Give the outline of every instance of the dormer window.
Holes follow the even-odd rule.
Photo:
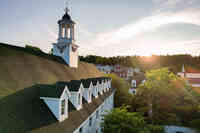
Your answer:
[[[65,99],[61,101],[61,115],[64,115],[65,113]]]
[[[79,133],[82,133],[83,132],[83,128],[82,126],[79,130]]]
[[[96,88],[96,93],[98,96],[98,88]]]
[[[88,99],[91,99],[91,91],[89,89],[88,94]]]
[[[90,117],[89,120],[89,126],[92,126],[92,117]]]
[[[97,109],[96,114],[96,119],[100,118],[99,117],[99,111]]]
[[[81,94],[79,92],[78,97],[78,103],[80,106],[81,100]]]

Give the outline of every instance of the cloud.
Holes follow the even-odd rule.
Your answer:
[[[114,30],[110,32],[102,33],[96,35],[96,38],[93,43],[94,44],[97,46],[101,46],[102,47],[108,45],[123,43],[123,41],[133,38],[139,34],[143,34],[142,33],[154,30],[160,27],[168,24],[179,23],[185,23],[197,25],[200,25],[200,13],[198,10],[192,9],[188,9],[190,10],[186,10],[179,12],[175,13],[169,12],[161,13],[151,16],[144,18],[134,23],[129,24],[122,27],[118,29]]]
[[[155,4],[165,7],[163,6],[168,7],[174,7],[179,5],[180,4],[191,4],[196,0],[152,0],[154,4]]]
[[[77,24],[77,30],[78,32],[76,37],[77,43],[80,47],[79,50],[81,55],[94,54],[107,56],[120,55],[131,55],[136,54],[140,55],[144,54],[149,55],[153,53],[156,54],[176,53],[180,53],[189,51],[195,53],[196,50],[200,41],[198,40],[180,40],[176,42],[171,41],[167,40],[163,41],[158,39],[155,42],[156,37],[154,38],[142,37],[146,32],[150,32],[156,30],[169,24],[182,23],[192,24],[200,26],[200,11],[197,9],[192,9],[189,5],[194,4],[197,0],[152,0],[156,7],[153,11],[151,16],[148,16],[128,24],[121,27],[117,29],[113,29],[112,31],[100,33],[95,33],[91,32],[83,25]],[[51,41],[55,42],[57,38],[56,32],[47,25],[47,31]]]
[[[188,8],[180,11],[175,12],[171,11],[156,13],[156,12],[151,16],[146,17],[141,19],[137,21],[123,26],[117,29],[107,32],[95,34],[90,33],[90,38],[87,38],[88,46],[84,52],[88,50],[95,54],[100,55],[108,56],[125,55],[131,55],[135,54],[140,55],[163,54],[172,54],[185,53],[196,54],[200,48],[199,43],[200,45],[200,40],[184,40],[184,38],[174,41],[171,40],[166,37],[165,40],[159,40],[159,37],[153,36],[148,37],[148,35],[144,36],[146,33],[150,35],[152,31],[155,31],[161,27],[165,27],[165,25],[172,24],[183,23],[188,24],[192,24],[200,27],[200,11],[197,9]],[[171,6],[176,4],[184,0],[176,0]],[[182,37],[182,34],[178,35]],[[158,0],[161,2],[163,0]]]
[[[57,40],[58,36],[59,35],[55,33],[50,27],[51,26],[46,25],[46,28],[47,32],[49,35],[50,36],[49,41],[54,42]]]
[[[111,56],[117,56],[122,55],[120,56],[131,55],[136,55],[149,56],[153,54],[161,55],[174,54],[186,54],[184,53],[195,55],[199,55],[200,45],[200,39],[198,40],[189,40],[183,41],[181,40],[172,42],[168,41],[169,42],[165,41],[149,40],[145,38],[137,37],[139,38],[127,41],[122,42],[127,45],[120,44],[116,45],[109,45],[105,48],[106,47],[98,47],[98,50],[96,51],[95,52],[96,55]]]
[[[197,0],[152,0],[152,1],[154,4],[156,8],[154,12],[158,12],[169,11],[179,11],[185,9],[186,9],[191,6],[193,6],[194,8],[195,4],[199,4],[197,2]]]

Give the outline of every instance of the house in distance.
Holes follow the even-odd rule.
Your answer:
[[[187,83],[193,87],[200,87],[200,72],[194,71],[190,71],[186,69],[184,65],[182,67],[182,72],[180,72],[177,74],[181,77],[186,79]]]

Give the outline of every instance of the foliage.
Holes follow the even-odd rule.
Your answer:
[[[195,119],[191,121],[190,122],[190,126],[194,128],[200,129],[200,125],[199,127],[200,123],[200,119]]]
[[[188,125],[188,122],[195,118],[196,118],[200,117],[199,108],[198,109],[199,104],[197,98],[193,93],[194,93],[191,88],[187,85],[185,81],[171,72],[166,68],[161,68],[163,69],[158,69],[147,71],[145,75],[146,77],[146,82],[143,84],[139,86],[135,100],[133,104],[137,102],[142,103],[138,105],[136,110],[141,110],[141,108],[146,108],[146,112],[142,112],[148,114],[148,118],[152,123],[157,124],[163,124]]]
[[[25,48],[33,51],[41,52],[43,51],[39,48],[34,46],[28,45],[26,45]]]
[[[53,55],[53,48],[51,48],[51,50],[49,52],[50,55]]]
[[[123,106],[123,107],[113,109],[110,113],[104,116],[104,120],[102,124],[103,132],[104,133],[164,133],[164,129],[161,126],[147,125],[145,121],[143,116],[141,114],[134,112],[129,112],[127,111],[127,107]]]
[[[107,76],[111,77],[112,79],[112,87],[116,89],[116,92],[114,97],[114,101],[115,107],[119,107],[125,104],[125,105],[129,105],[131,101],[132,95],[128,92],[130,87],[124,79],[117,76],[118,75],[112,74],[108,74]]]
[[[147,70],[156,69],[164,67],[169,67],[170,70],[174,72],[178,72],[180,71],[183,64],[184,64],[187,66],[191,66],[194,68],[199,68],[200,64],[198,63],[200,60],[200,56],[196,57],[194,57],[190,55],[171,55],[161,56],[153,55],[149,57],[141,56],[124,56],[108,57],[104,57],[92,55],[90,55],[83,57],[84,56],[80,56],[80,60],[83,61],[96,64],[111,65],[120,64],[125,66],[134,67],[138,67],[145,72]]]
[[[164,128],[162,126],[154,125],[149,125],[147,126],[150,131],[150,133],[164,133]]]

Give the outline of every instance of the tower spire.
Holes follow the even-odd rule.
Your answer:
[[[65,4],[66,5],[65,9],[64,9],[66,13],[69,13],[70,12],[69,5],[69,1],[66,1]]]

